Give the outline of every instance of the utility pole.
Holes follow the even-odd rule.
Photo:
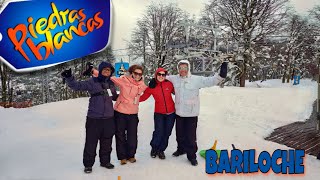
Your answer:
[[[320,49],[318,49],[318,58],[317,56],[318,60],[318,91],[317,106],[317,120],[316,129],[319,134],[320,132]]]

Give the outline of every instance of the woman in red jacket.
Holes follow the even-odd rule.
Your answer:
[[[155,78],[150,81],[149,86],[144,92],[144,93],[140,98],[140,102],[145,101],[152,95],[155,100],[154,124],[154,128],[152,140],[151,140],[150,144],[152,148],[151,153],[151,157],[154,158],[158,155],[160,159],[165,159],[165,155],[164,152],[168,145],[168,141],[172,131],[174,125],[175,119],[175,107],[173,99],[171,94],[174,93],[174,89],[173,85],[170,81],[166,80],[167,71],[163,68],[158,68],[155,74]]]

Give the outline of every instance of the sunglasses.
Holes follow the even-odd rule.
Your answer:
[[[142,73],[134,72],[132,73],[137,76],[142,76],[143,74]]]
[[[112,70],[108,68],[101,70],[104,71],[110,72]]]
[[[179,67],[179,70],[188,70],[188,67]]]
[[[157,77],[158,76],[166,77],[167,74],[166,73],[162,74],[164,73],[157,73]]]

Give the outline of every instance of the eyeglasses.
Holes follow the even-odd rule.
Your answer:
[[[167,74],[166,73],[162,74],[164,73],[157,73],[157,77],[158,76],[166,77]]]
[[[188,70],[188,67],[179,67],[179,70]]]
[[[137,76],[142,76],[143,74],[142,73],[134,72],[132,73]]]

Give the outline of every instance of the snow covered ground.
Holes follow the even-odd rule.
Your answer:
[[[166,152],[167,159],[163,160],[150,158],[150,142],[153,129],[153,98],[140,105],[140,119],[138,137],[139,141],[137,153],[137,163],[121,166],[117,160],[115,150],[115,140],[113,144],[112,161],[116,168],[112,170],[108,170],[99,166],[98,156],[92,174],[83,174],[82,156],[85,133],[84,125],[88,102],[88,98],[81,98],[37,106],[27,109],[8,109],[0,108],[0,179],[6,180],[25,179],[48,180],[55,179],[100,179],[117,180],[120,175],[122,180],[169,179],[199,180],[208,179],[318,179],[320,175],[320,161],[312,156],[306,156],[304,160],[305,167],[305,174],[301,176],[276,175],[272,173],[265,175],[259,174],[231,176],[227,175],[216,175],[210,176],[205,173],[205,160],[198,156],[199,164],[196,168],[188,162],[186,156],[175,158],[170,155],[176,150],[175,130],[170,138],[169,146]],[[218,140],[217,149],[232,149],[231,143],[240,149],[255,149],[259,152],[265,150],[271,152],[277,149],[288,149],[288,147],[263,140],[273,129],[283,125],[297,121],[303,121],[310,116],[313,102],[316,98],[316,82],[308,80],[302,80],[300,85],[282,84],[280,80],[270,80],[260,83],[247,83],[249,88],[227,87],[222,89],[218,87],[207,88],[201,90],[201,110],[198,125],[198,142],[199,150],[210,148],[216,138]],[[257,84],[262,88],[254,88]]]

